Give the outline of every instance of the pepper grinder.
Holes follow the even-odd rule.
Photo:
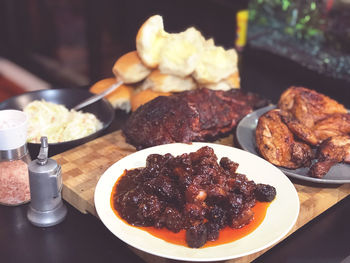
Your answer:
[[[31,196],[31,201],[28,208],[27,215],[30,222],[36,226],[43,227],[53,226],[61,222],[65,219],[67,212],[67,208],[63,203],[61,195],[62,187],[61,167],[55,160],[48,158],[48,142],[47,137],[41,137],[41,147],[37,159],[30,162],[28,167],[29,171],[29,181]]]

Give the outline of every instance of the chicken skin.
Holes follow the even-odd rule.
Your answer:
[[[330,137],[332,137],[340,135],[350,134],[350,114],[348,113],[334,113],[319,121],[315,124],[313,128],[315,136],[317,137],[319,141],[323,141]]]
[[[313,90],[301,87],[291,87],[282,94],[278,103],[278,107],[282,110],[282,118],[288,127],[296,137],[312,146],[317,146],[326,139],[332,136],[346,134],[350,132],[350,116],[347,112],[346,108],[341,104],[326,96]]]
[[[319,138],[316,135],[313,128],[305,126],[298,120],[289,112],[285,111],[281,111],[281,117],[283,121],[287,126],[292,133],[299,139],[303,141],[312,146],[316,146],[317,145],[321,142]]]
[[[281,94],[280,99],[278,103],[278,108],[284,111],[290,112],[299,122],[307,127],[312,128],[316,122],[326,117],[330,114],[337,113],[347,113],[346,108],[341,104],[325,95],[309,89],[302,87],[296,87],[292,86],[285,91]]]
[[[330,137],[341,135],[345,135],[350,133],[350,113],[335,113],[331,114],[320,120],[316,122],[313,127],[308,127],[304,125],[295,118],[288,112],[282,111],[281,114],[283,120],[293,134],[301,140],[312,146],[317,146]]]
[[[256,144],[259,151],[265,159],[275,165],[288,168],[293,169],[310,165],[313,154],[310,146],[302,142],[295,141],[293,134],[282,120],[281,114],[281,110],[275,109],[266,113],[259,118],[256,130]]]
[[[327,174],[331,167],[337,163],[343,162],[350,163],[350,136],[346,135],[341,135],[339,136],[331,137],[324,141],[320,146],[318,156],[318,161],[311,167],[309,171],[309,175],[313,177],[320,178]]]

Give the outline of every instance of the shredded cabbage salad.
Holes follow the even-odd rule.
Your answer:
[[[40,143],[41,136],[47,136],[49,143],[56,143],[69,141],[85,137],[101,129],[103,124],[98,120],[94,114],[80,112],[82,111],[69,110],[63,105],[45,101],[46,100],[35,100],[26,106],[23,111],[27,113],[29,118],[28,133],[27,141],[33,143]]]

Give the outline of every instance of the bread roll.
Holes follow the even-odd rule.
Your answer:
[[[171,95],[171,93],[165,92],[158,92],[148,89],[144,90],[140,90],[137,92],[135,92],[131,98],[131,110],[134,111],[139,107],[144,104],[150,101],[159,96],[167,96]]]
[[[120,57],[115,63],[112,70],[115,76],[122,81],[127,84],[136,83],[141,81],[147,77],[150,74],[151,70],[143,64],[141,60],[138,55],[137,51],[131,51]]]
[[[240,80],[239,73],[240,72],[236,71],[228,77],[216,83],[201,85],[201,87],[204,87],[213,90],[222,90],[226,91],[232,89],[240,88]]]
[[[237,52],[233,49],[225,50],[223,47],[211,45],[206,45],[202,52],[200,56],[199,62],[196,67],[194,71],[193,76],[198,83],[203,84],[208,84],[217,83],[222,80],[226,78],[237,70]]]
[[[179,92],[187,90],[191,90],[197,88],[197,86],[195,82],[192,77],[187,77],[183,78],[168,74],[164,74],[162,73],[158,70],[154,70],[145,80],[141,85],[141,89],[146,90],[146,89],[150,89],[156,92]]]
[[[164,30],[163,20],[160,15],[154,15],[145,21],[144,23],[140,28],[137,34],[136,39],[136,47],[138,54],[145,65],[151,68],[155,68],[158,66],[160,59],[160,51],[165,40],[168,35]]]
[[[162,47],[160,52],[160,56],[159,69],[162,73],[169,74],[181,77],[185,77],[191,74],[194,70],[198,64],[199,56],[203,47],[205,40],[199,31],[192,27],[190,27],[185,31],[180,33],[174,34],[170,34],[165,40]]]
[[[111,104],[115,109],[121,109],[127,111],[125,112],[130,112],[131,108],[131,105],[130,100],[132,95],[133,89],[132,87],[126,85],[122,85],[119,87],[111,93],[106,96],[106,98]],[[103,92],[105,90],[117,82],[115,78],[107,78],[101,80],[97,82],[92,86],[91,85],[90,92],[91,92],[95,94]]]

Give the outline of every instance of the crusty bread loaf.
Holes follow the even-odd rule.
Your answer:
[[[179,92],[187,90],[191,90],[197,88],[197,84],[195,82],[192,77],[184,77],[184,78],[168,74],[164,74],[162,73],[158,70],[154,70],[145,80],[141,85],[141,89],[145,90],[146,89],[150,89],[156,92]]]
[[[191,74],[194,70],[198,64],[199,56],[203,47],[205,40],[201,33],[193,27],[189,27],[186,31],[180,33],[174,34],[170,34],[165,40],[161,49],[160,54],[159,70],[163,73],[168,74],[175,75],[181,77],[185,77]]]
[[[144,104],[154,99],[159,96],[168,96],[172,94],[173,93],[165,92],[157,92],[150,89],[145,89],[147,90],[141,90],[135,91],[132,97],[131,98],[131,110],[134,111],[139,107]]]
[[[147,77],[150,74],[151,70],[143,64],[141,60],[138,55],[137,51],[131,51],[120,57],[115,63],[112,70],[114,74],[117,78],[118,79],[122,80],[124,83],[129,84],[136,83],[141,81]]]
[[[136,47],[138,54],[145,65],[151,68],[155,68],[158,66],[160,59],[160,51],[165,39],[169,35],[164,31],[163,18],[159,15],[154,15],[147,19],[144,23],[140,28],[137,34],[136,39]]]
[[[106,98],[111,104],[115,109],[120,109],[124,110],[128,113],[131,109],[131,105],[130,100],[132,96],[133,90],[133,88],[129,86],[125,85],[122,85],[119,87],[111,93],[106,96]],[[107,78],[101,80],[92,85],[89,91],[95,94],[103,92],[105,90],[117,82],[115,78]]]

